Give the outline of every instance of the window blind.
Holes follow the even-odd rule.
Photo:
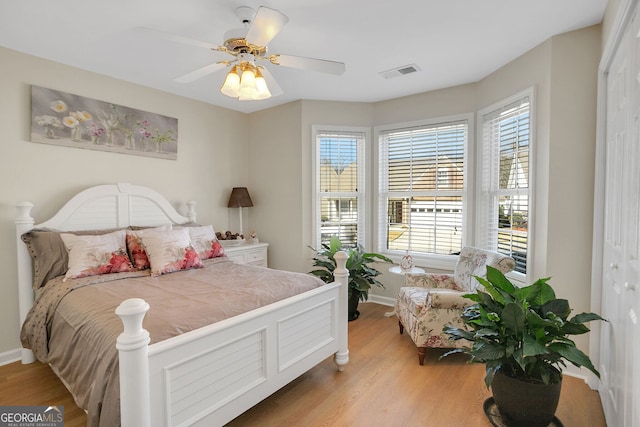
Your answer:
[[[462,244],[465,192],[465,170],[468,124],[465,119],[451,122],[433,124],[410,128],[383,131],[379,133],[380,160],[379,204],[380,234],[384,239],[380,246],[391,251],[410,251],[415,253],[448,255],[459,252]]]
[[[318,240],[321,244],[329,242],[333,236],[338,236],[345,247],[353,247],[362,241],[361,233],[364,228],[361,224],[364,219],[362,212],[364,205],[361,201],[364,175],[362,166],[363,150],[365,135],[361,132],[338,132],[320,131],[316,133],[317,151],[317,197],[316,204],[318,211],[317,216],[319,220],[317,226]]]
[[[478,217],[479,240],[482,246],[513,257],[516,261],[516,271],[526,274],[528,243],[529,201],[530,114],[530,99],[526,96],[492,111],[482,116],[482,143],[481,190]]]

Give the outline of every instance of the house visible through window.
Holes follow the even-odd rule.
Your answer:
[[[526,274],[529,244],[530,180],[529,172],[530,158],[530,95],[521,96],[514,100],[507,101],[504,105],[482,112],[481,169],[478,174],[481,181],[481,190],[479,199],[478,218],[479,239],[482,246],[512,256],[516,261],[516,272]]]
[[[410,251],[414,253],[448,255],[461,251],[463,236],[465,192],[465,155],[468,137],[468,119],[440,123],[428,124],[407,128],[382,130],[378,132],[380,165],[379,170],[379,249],[385,251]]]
[[[363,160],[366,132],[352,129],[327,131],[314,127],[314,131],[316,146],[316,198],[315,203],[316,229],[318,246],[329,242],[333,236],[338,236],[345,247],[352,247],[359,243],[364,245],[362,233],[364,229],[363,199],[364,189],[364,164]]]
[[[445,166],[443,167],[439,167],[437,170],[437,182],[436,180],[437,187],[442,189],[448,185],[449,176],[449,172],[447,167]]]

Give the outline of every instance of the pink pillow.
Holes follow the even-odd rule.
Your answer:
[[[118,231],[102,235],[77,235],[65,233],[59,234],[68,252],[69,261],[68,268],[64,280],[102,274],[125,272],[134,270],[125,248],[125,230],[118,230]]]
[[[149,232],[156,231],[167,231],[172,229],[171,223],[157,227],[138,230],[127,230],[126,239],[127,248],[129,256],[130,257],[134,267],[138,270],[150,268],[150,264],[146,250],[142,242],[142,236]]]
[[[207,226],[191,227],[186,228],[188,229],[192,245],[201,259],[206,259],[226,256],[223,248],[216,236],[212,225]]]
[[[202,267],[202,262],[196,251],[192,246],[187,228],[176,228],[178,229],[167,231],[150,231],[142,236],[142,242],[145,247],[150,262],[151,276],[157,276],[176,271]]]

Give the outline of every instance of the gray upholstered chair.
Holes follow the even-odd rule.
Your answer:
[[[401,335],[405,329],[418,348],[419,364],[423,365],[426,348],[455,348],[464,345],[464,340],[452,341],[443,332],[443,325],[448,324],[458,327],[464,327],[460,315],[467,306],[471,305],[472,301],[462,297],[465,293],[473,293],[480,284],[473,276],[486,277],[486,266],[489,265],[505,273],[512,271],[515,266],[515,261],[510,257],[494,252],[471,247],[464,247],[459,256],[453,274],[432,274],[428,273],[406,274],[406,285],[400,289],[396,302],[395,311],[398,318]]]

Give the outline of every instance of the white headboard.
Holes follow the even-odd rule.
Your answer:
[[[32,273],[31,259],[26,246],[21,239],[22,234],[34,228],[48,228],[63,231],[105,229],[132,226],[154,226],[168,223],[179,224],[196,221],[195,202],[187,202],[187,216],[180,215],[166,198],[156,191],[146,187],[124,183],[95,186],[80,192],[73,197],[51,218],[36,225],[29,213],[34,205],[30,202],[21,202],[16,205],[19,212],[16,222],[20,324],[21,326],[33,304]],[[34,359],[30,350],[22,349],[22,363],[31,363]]]

